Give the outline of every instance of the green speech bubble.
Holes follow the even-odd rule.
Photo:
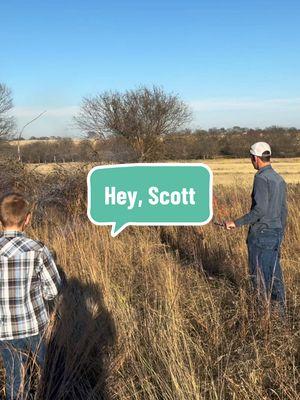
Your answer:
[[[204,225],[212,219],[212,172],[207,165],[200,163],[195,164],[167,163],[144,164],[128,164],[97,166],[90,170],[87,178],[88,190],[88,218],[96,225],[112,225],[111,235],[115,238],[127,225]]]

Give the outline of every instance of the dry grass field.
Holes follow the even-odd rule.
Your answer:
[[[227,159],[205,160],[204,162],[211,167],[214,174],[214,180],[216,184],[231,185],[242,185],[250,183],[252,186],[254,170],[249,157],[249,159]],[[275,159],[272,160],[273,168],[283,176],[287,183],[300,183],[300,158]]]
[[[30,144],[43,142],[48,143],[52,143],[57,142],[57,139],[23,139],[18,142],[18,140],[10,140],[9,144],[12,146],[17,146],[19,142],[20,146],[24,146]],[[78,138],[72,138],[71,140],[75,143],[79,143],[82,139]]]
[[[243,185],[252,184],[254,172],[255,172],[249,159],[225,159],[217,158],[219,159],[207,160],[192,160],[189,162],[203,162],[209,166],[212,169],[214,177],[214,184],[218,185],[219,184],[228,186],[233,185]],[[300,183],[300,158],[282,158],[280,159],[273,159],[272,161],[274,169],[284,177],[287,183]],[[28,167],[31,171],[33,169],[41,173],[49,173],[59,164],[50,163],[48,164],[29,164]],[[70,169],[78,167],[81,163],[69,163],[65,164],[60,164],[63,168]],[[87,171],[90,167],[87,163],[86,167]]]
[[[49,350],[44,382],[40,399],[47,400],[83,399],[88,400],[294,400],[300,399],[300,226],[299,222],[300,184],[289,183],[289,222],[282,250],[282,259],[287,295],[287,317],[283,320],[275,314],[262,314],[256,307],[248,281],[246,248],[245,244],[246,228],[228,232],[210,223],[203,227],[128,227],[116,238],[110,237],[110,227],[94,227],[85,216],[85,193],[79,194],[66,207],[67,219],[62,221],[58,214],[46,212],[41,222],[30,229],[28,234],[42,240],[57,253],[57,262],[65,276],[66,283],[59,302],[54,310],[48,338]],[[215,217],[220,219],[241,216],[250,206],[250,185],[253,179],[253,170],[248,160],[207,161],[214,171],[216,204]],[[300,161],[287,159],[274,162],[274,167],[286,177],[289,182],[299,182]],[[41,166],[34,170],[51,173],[51,166]],[[31,171],[26,170],[26,179],[30,179]],[[18,180],[26,180],[18,174]]]

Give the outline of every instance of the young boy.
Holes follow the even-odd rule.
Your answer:
[[[54,261],[48,249],[42,242],[28,238],[23,232],[29,222],[31,217],[29,204],[22,194],[16,193],[10,193],[0,198],[0,221],[4,230],[0,234],[0,352],[6,372],[6,400],[26,399],[28,389],[28,382],[22,387],[22,372],[26,367],[29,356],[28,352],[32,353],[37,364],[42,368],[45,357],[45,345],[43,341],[43,335],[48,324],[49,316],[45,304],[45,300],[52,300],[57,296],[61,283],[60,277]]]

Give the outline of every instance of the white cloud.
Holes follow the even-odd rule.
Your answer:
[[[20,129],[25,125],[44,111],[47,112],[31,124],[26,127],[24,131],[24,137],[27,138],[31,136],[73,136],[77,136],[81,133],[74,127],[73,118],[77,113],[80,108],[76,106],[54,107],[24,107],[16,106],[11,111],[11,115],[16,116],[18,127]]]
[[[49,108],[45,106],[46,107],[14,107],[12,111],[13,116],[14,115],[18,118],[33,118],[38,115],[44,111],[46,111],[45,116],[54,117],[70,117],[72,118],[78,112],[79,108],[80,107],[74,106],[69,106],[57,108]]]
[[[300,98],[281,98],[265,99],[237,98],[214,98],[210,99],[203,99],[189,102],[192,109],[194,118],[192,128],[231,127],[235,125],[249,127],[264,127],[274,125],[290,127],[291,126],[300,127]]]
[[[229,98],[225,99],[220,98],[213,98],[211,99],[207,99],[192,101],[189,103],[191,107],[194,111],[211,111],[240,110],[265,110],[300,109],[300,98],[266,99],[259,100],[242,98],[240,99],[233,99]]]

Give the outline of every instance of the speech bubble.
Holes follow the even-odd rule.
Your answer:
[[[88,207],[87,214],[91,222],[97,225],[112,225],[111,235],[115,237],[126,227],[130,225],[183,225],[187,226],[192,225],[200,226],[209,222],[212,218],[212,181],[213,177],[211,169],[207,165],[200,163],[189,164],[185,163],[143,163],[139,164],[127,164],[96,166],[89,171],[87,179],[88,191]]]

